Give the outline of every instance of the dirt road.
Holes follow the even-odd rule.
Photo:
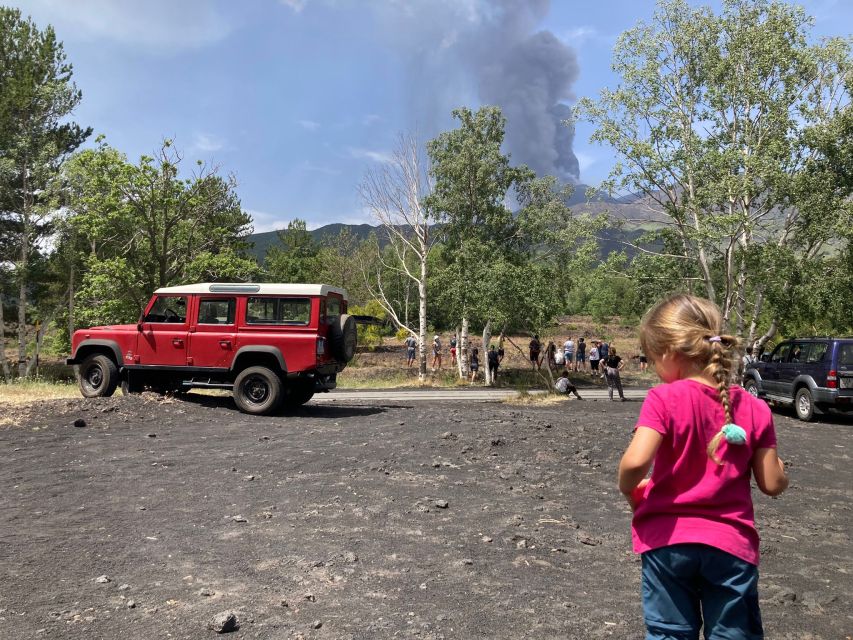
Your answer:
[[[527,407],[494,403],[346,399],[310,404],[294,414],[259,419],[238,413],[229,399],[189,395],[187,400],[162,400],[147,395],[94,400],[53,401],[33,409],[1,432],[0,637],[110,639],[219,637],[207,626],[217,612],[235,611],[241,627],[228,638],[641,638],[638,561],[629,548],[629,512],[614,486],[614,470],[639,408],[639,402],[613,403],[597,400]],[[755,495],[762,538],[762,604],[768,639],[843,638],[853,635],[853,556],[851,552],[853,420],[808,424],[777,415],[781,451],[791,465],[792,487],[780,500]]]

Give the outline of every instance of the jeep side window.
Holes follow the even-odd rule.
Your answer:
[[[827,343],[812,343],[810,346],[810,350],[806,362],[811,363],[817,363],[822,361],[824,357],[828,347]]]
[[[770,362],[773,363],[778,363],[786,361],[788,354],[790,350],[791,346],[790,344],[783,344],[776,348],[771,357]]]
[[[155,323],[178,323],[183,324],[186,320],[187,298],[182,296],[158,296],[148,313],[143,319],[144,322]]]
[[[309,325],[310,319],[311,300],[306,298],[248,298],[247,305],[246,320],[247,324],[258,325],[293,325],[300,326]]]
[[[331,324],[337,322],[341,312],[341,299],[331,296],[326,299],[326,323]]]
[[[236,304],[236,299],[232,298],[226,299],[201,299],[199,303],[198,320],[198,324],[214,324],[229,325],[234,324]]]
[[[838,351],[838,366],[843,365],[848,366],[853,365],[853,344],[840,344]]]

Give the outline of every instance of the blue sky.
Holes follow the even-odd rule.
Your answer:
[[[463,105],[474,107],[504,89],[494,76],[512,71],[490,65],[489,55],[505,40],[517,42],[543,29],[556,36],[547,43],[570,66],[556,95],[563,104],[617,83],[609,68],[611,50],[618,33],[651,16],[655,4],[646,0],[370,0],[32,0],[6,0],[42,25],[53,24],[75,69],[75,80],[84,97],[75,117],[133,159],[156,148],[163,137],[173,138],[188,160],[203,159],[236,176],[243,207],[253,215],[257,232],[284,227],[293,218],[304,218],[311,228],[334,222],[372,222],[359,200],[357,186],[370,166],[387,158],[399,132],[417,130],[423,140],[451,126],[450,108]],[[802,3],[816,21],[814,35],[849,35],[853,22],[853,3],[845,0],[809,0]],[[573,145],[583,183],[594,184],[605,177],[613,160],[610,150],[589,144],[590,127],[580,124]],[[494,25],[496,6],[513,3],[513,20]],[[524,132],[516,133],[514,157],[524,156]]]

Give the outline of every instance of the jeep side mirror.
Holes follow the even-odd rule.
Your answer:
[[[771,354],[767,353],[763,354],[762,353],[760,360],[763,362],[770,362]]]
[[[143,326],[142,321],[139,321],[136,326],[137,327],[137,331],[141,331],[140,332],[143,330]]]

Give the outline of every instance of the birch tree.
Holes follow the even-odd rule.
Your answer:
[[[832,119],[850,100],[843,83],[850,66],[848,41],[831,39],[812,45],[808,38],[811,21],[801,8],[773,0],[725,0],[719,16],[707,7],[692,7],[684,0],[661,1],[651,24],[641,24],[621,35],[614,50],[613,69],[622,79],[616,89],[605,89],[598,100],[582,99],[576,114],[597,126],[592,140],[611,146],[619,159],[605,187],[641,193],[666,219],[666,224],[678,243],[665,259],[695,266],[705,295],[719,304],[729,330],[755,341],[760,319],[770,317],[763,340],[775,330],[778,309],[767,309],[768,292],[777,299],[791,288],[783,267],[814,261],[830,239],[834,210],[815,206],[818,183],[800,178],[817,151],[807,143],[806,131]],[[685,268],[685,287],[690,288],[691,269]]]
[[[427,202],[431,190],[428,170],[415,137],[411,135],[401,135],[390,161],[368,171],[359,188],[361,199],[379,224],[390,248],[382,252],[377,241],[376,252],[378,259],[366,273],[365,281],[375,299],[379,301],[394,324],[417,339],[419,358],[419,380],[424,381],[427,375],[427,350],[429,257],[435,242],[430,225],[431,217]],[[418,304],[418,326],[409,320],[408,305],[404,306],[406,312],[401,314],[398,306],[391,298],[387,284],[388,274],[396,274],[417,286]]]

